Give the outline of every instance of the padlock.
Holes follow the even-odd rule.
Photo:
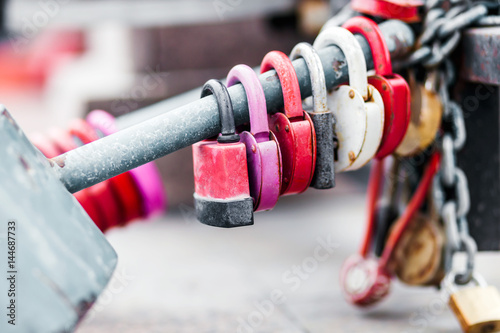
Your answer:
[[[392,273],[391,264],[393,257],[395,254],[395,250],[402,240],[404,234],[409,228],[415,216],[424,203],[430,190],[434,177],[439,169],[441,158],[439,153],[435,152],[432,155],[425,169],[422,177],[416,189],[406,207],[404,212],[394,224],[391,229],[380,258],[380,265],[388,271]]]
[[[139,212],[141,217],[152,218],[165,212],[167,205],[167,196],[162,181],[160,173],[154,162],[150,162],[131,170],[125,174],[132,178],[141,199],[137,202],[133,197],[131,193],[127,198],[123,199],[133,206],[135,206],[138,202],[141,206]],[[116,119],[112,115],[105,111],[101,110],[94,110],[87,115],[86,119],[88,123],[104,136],[107,136],[117,132]],[[122,183],[128,183],[127,179],[120,179],[120,191],[125,196],[126,192],[123,186],[131,186]],[[136,210],[136,207],[129,207],[132,212]],[[132,216],[128,221],[133,220]]]
[[[375,157],[380,159],[392,154],[401,142],[405,134],[409,124],[411,114],[410,103],[410,89],[408,84],[404,78],[397,74],[393,74],[390,53],[383,35],[377,24],[373,21],[364,17],[358,16],[347,21],[343,26],[352,33],[362,35],[368,42],[372,51],[372,55],[375,71],[375,75],[369,77],[368,81],[375,89],[381,93],[384,104],[385,113],[384,132],[379,149]]]
[[[105,229],[105,217],[101,211],[100,205],[96,198],[92,196],[92,191],[87,188],[73,194],[74,196],[92,220],[101,231]],[[67,131],[55,129],[51,129],[49,136],[57,149],[57,156],[71,150],[78,148],[72,136]]]
[[[384,166],[383,160],[375,160],[372,165],[367,196],[367,223],[364,237],[358,254],[352,255],[343,263],[340,276],[340,281],[346,300],[352,304],[359,306],[369,306],[381,300],[389,293],[391,284],[391,277],[389,273],[378,261],[374,256],[370,254],[370,250],[373,246],[373,237],[376,226],[375,221],[374,211],[378,196],[381,189]]]
[[[358,12],[372,16],[379,17],[386,19],[397,19],[409,23],[421,22],[420,9],[424,6],[424,2],[420,0],[351,0],[351,5],[352,9]]]
[[[371,160],[377,152],[384,132],[384,102],[379,92],[372,86],[368,84],[366,61],[361,47],[352,33],[341,27],[330,27],[319,34],[314,43],[315,49],[321,49],[330,46],[335,45],[341,49],[345,56],[348,67],[350,84],[337,87],[328,97],[328,106],[333,113],[336,121],[335,129],[338,140],[338,148],[336,156],[335,170],[338,172],[359,169]]]
[[[400,156],[413,156],[423,151],[433,143],[440,128],[443,111],[443,105],[437,92],[437,72],[429,72],[425,85],[417,83],[415,77],[411,71],[409,80],[411,95],[411,114],[409,126],[402,141],[396,150],[396,154]]]
[[[444,276],[443,253],[445,241],[443,228],[439,223],[439,217],[417,212],[411,221],[408,227],[403,233],[400,240],[394,249],[391,257],[391,261],[388,265],[391,271],[403,282],[409,285],[439,285]]]
[[[226,228],[253,225],[253,200],[250,195],[250,191],[245,144],[240,142],[240,136],[236,134],[232,103],[227,89],[220,81],[210,80],[203,86],[202,98],[212,94],[219,108],[221,128],[221,134],[216,140],[206,140],[193,145],[193,160],[195,187],[194,197],[196,214],[199,221],[207,225]]]
[[[465,286],[459,290],[455,284],[456,273],[452,271],[446,275],[442,284],[443,288],[450,294],[449,303],[450,308],[458,320],[462,328],[465,333],[487,333],[500,331],[500,292],[493,286],[488,286],[482,276],[476,273],[473,274],[472,282],[477,286]]]
[[[269,131],[266,101],[264,92],[257,75],[248,65],[237,65],[231,69],[227,77],[227,86],[230,87],[237,83],[241,83],[246,93],[248,104],[250,120],[250,130],[240,133],[240,142],[245,143],[250,189],[250,194],[254,201],[254,211],[271,210],[276,204],[280,195],[281,186],[282,160],[278,141],[273,132]]]
[[[116,194],[116,184],[114,184],[114,180],[112,178],[92,186],[87,189],[96,200],[99,206],[99,210],[104,218],[100,227],[102,232],[120,224],[120,222],[124,220],[123,212],[118,208],[118,198]],[[69,133],[78,141],[85,145],[99,139],[94,129],[83,119],[76,119],[69,124]]]
[[[123,212],[124,218],[120,224],[122,226],[134,220],[142,217],[146,217],[144,207],[144,200],[140,193],[138,185],[132,175],[132,170],[113,177],[116,185],[116,194],[118,198],[119,207]],[[110,114],[101,110],[94,110],[87,115],[86,120],[96,131],[100,138],[116,132],[114,121],[114,117]]]
[[[371,305],[379,301],[387,296],[390,290],[391,280],[390,274],[382,269],[376,258],[365,257],[356,254],[351,256],[343,263],[340,278],[341,284],[346,300],[352,304],[363,307]]]
[[[384,160],[374,160],[372,167],[368,192],[368,210],[367,225],[363,241],[359,253],[348,258],[343,265],[341,271],[341,283],[347,300],[351,303],[358,306],[367,306],[380,301],[389,293],[391,276],[393,275],[390,264],[395,249],[416,212],[422,205],[430,188],[432,181],[439,168],[440,154],[434,153],[417,188],[404,213],[394,225],[384,247],[382,254],[378,260],[369,252],[373,244],[373,233],[376,227],[374,214],[377,198],[381,188]]]
[[[284,99],[284,107],[283,112],[277,112],[269,117],[269,127],[278,140],[282,156],[282,181],[281,194],[286,195],[295,194],[303,192],[308,188],[312,180],[314,174],[316,159],[316,136],[314,126],[310,117],[307,112],[303,111],[299,82],[291,61],[284,53],[277,51],[271,51],[264,58],[261,65],[261,74],[275,68],[277,75],[270,75],[266,80],[280,80]]]
[[[333,114],[328,108],[327,103],[327,92],[324,72],[320,57],[310,44],[304,42],[296,45],[293,49],[290,55],[291,61],[299,58],[303,58],[308,68],[311,81],[313,106],[311,111],[307,111],[314,125],[316,136],[316,145],[317,149],[316,160],[316,164],[311,186],[317,189],[326,189],[333,188],[335,184],[334,155],[334,126],[335,126]]]

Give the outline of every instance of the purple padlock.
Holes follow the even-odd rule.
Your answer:
[[[250,121],[250,131],[245,131],[240,134],[240,142],[244,143],[246,147],[247,160],[250,189],[250,193],[254,201],[254,210],[258,211],[271,210],[276,204],[280,195],[281,185],[282,163],[281,154],[278,142],[274,134],[269,130],[268,121],[267,109],[264,92],[257,75],[249,66],[243,65],[237,65],[230,70],[227,79],[227,86],[229,87],[237,83],[241,82],[245,90],[248,102]]]

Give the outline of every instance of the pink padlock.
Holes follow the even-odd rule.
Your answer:
[[[144,208],[143,206],[145,215],[149,218],[157,216],[165,212],[167,204],[166,194],[163,185],[161,176],[154,162],[149,162],[130,171],[131,176],[133,177],[136,184],[143,199]],[[114,117],[106,111],[98,110],[94,110],[88,114],[86,119],[89,124],[104,135],[106,136],[117,132],[116,121]]]
[[[227,86],[229,87],[240,82],[243,86],[246,92],[248,104],[250,120],[250,131],[245,131],[240,134],[240,142],[244,143],[246,147],[247,163],[250,189],[250,193],[254,201],[254,211],[261,211],[273,209],[276,204],[280,195],[281,185],[282,162],[279,144],[274,134],[269,130],[268,123],[267,109],[264,92],[257,75],[248,65],[237,65],[230,70],[227,79]]]

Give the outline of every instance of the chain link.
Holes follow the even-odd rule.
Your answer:
[[[498,1],[447,0],[426,0],[426,14],[420,39],[417,44],[419,47],[405,59],[394,63],[394,67],[398,69],[404,69],[415,65],[420,64],[429,69],[439,67],[447,58],[457,47],[461,39],[461,32],[465,29],[473,25],[486,26],[500,25],[500,16],[488,16],[489,9],[500,8]],[[445,7],[449,7],[446,11]]]
[[[459,104],[451,100],[448,91],[452,82],[447,75],[455,75],[448,65],[441,68],[439,93],[443,103],[443,121],[445,130],[440,140],[440,146],[442,153],[442,162],[440,171],[434,182],[433,191],[433,196],[436,206],[440,210],[447,237],[445,264],[446,271],[451,272],[453,264],[453,257],[456,252],[465,251],[467,256],[467,263],[463,273],[456,274],[455,283],[462,285],[469,283],[473,277],[475,257],[477,250],[477,246],[474,240],[469,234],[467,217],[470,207],[470,193],[466,175],[457,165],[456,153],[464,147],[466,140],[466,132],[463,111]]]

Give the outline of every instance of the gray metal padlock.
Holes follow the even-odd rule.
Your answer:
[[[335,187],[334,152],[334,130],[335,122],[333,114],[328,108],[327,103],[327,92],[324,72],[320,57],[311,45],[303,42],[296,45],[290,55],[290,59],[304,58],[309,71],[311,80],[313,105],[311,111],[305,107],[314,125],[316,136],[317,151],[316,160],[316,166],[311,186],[317,189],[327,189]]]

